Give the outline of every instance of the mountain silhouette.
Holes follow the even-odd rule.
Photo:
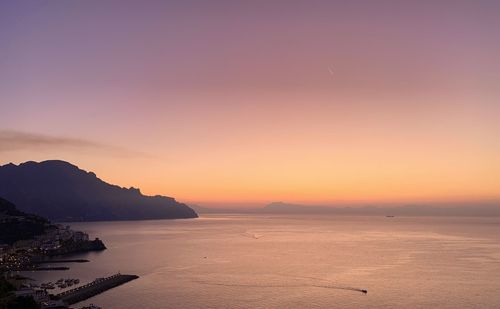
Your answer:
[[[89,221],[122,220],[169,219],[192,218],[198,217],[196,212],[184,204],[177,202],[174,198],[162,196],[145,196],[136,188],[124,188],[104,182],[91,172],[87,172],[65,161],[51,160],[37,163],[31,161],[16,165],[11,163],[0,167],[0,195],[17,205],[18,209],[22,211],[39,215],[54,221]]]

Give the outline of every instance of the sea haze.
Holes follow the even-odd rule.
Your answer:
[[[357,217],[325,215],[221,215],[213,214],[194,219],[121,222],[75,223],[72,227],[103,239],[109,249],[99,253],[90,253],[79,256],[89,259],[91,263],[71,264],[68,272],[38,272],[28,274],[39,280],[56,280],[61,277],[77,277],[86,282],[118,272],[141,275],[139,279],[90,299],[77,305],[93,303],[106,308],[327,308],[337,307],[358,308],[465,308],[500,308],[500,218],[444,217],[398,217],[390,218],[383,216]],[[369,290],[366,295],[360,289]]]

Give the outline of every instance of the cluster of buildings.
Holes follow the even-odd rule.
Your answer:
[[[35,246],[38,245],[38,248],[43,252],[51,253],[50,251],[58,250],[64,242],[68,241],[79,242],[84,241],[88,241],[90,237],[86,233],[79,231],[75,231],[71,230],[69,226],[65,226],[58,224],[55,229],[51,229],[44,234],[35,237],[34,241]]]
[[[60,248],[64,242],[69,241],[79,242],[84,241],[88,241],[90,237],[86,233],[79,231],[75,231],[71,230],[69,226],[65,226],[58,224],[52,229],[50,229],[41,235],[35,236],[35,238],[30,240],[22,240],[17,242],[13,244],[13,247],[17,249],[32,250],[39,250],[43,252],[48,252],[56,250]]]
[[[33,239],[23,240],[18,241],[11,245],[0,244],[0,270],[5,270],[3,271],[29,269],[32,265],[32,261],[33,257],[50,255],[57,252],[68,242],[77,243],[89,240],[89,235],[83,232],[71,230],[69,226],[64,226],[59,224],[48,230],[44,234],[38,235]]]
[[[20,240],[10,245],[4,244],[0,244],[0,274],[3,273],[6,277],[15,276],[13,271],[34,269],[36,267],[35,260],[39,259],[57,252],[69,243],[77,243],[84,242],[89,240],[89,235],[83,232],[71,230],[69,226],[59,224],[53,226],[40,235],[35,236],[34,239]],[[19,288],[14,292],[16,296],[23,297],[32,297],[43,309],[68,308],[62,301],[52,300],[46,289],[35,286],[26,285]]]

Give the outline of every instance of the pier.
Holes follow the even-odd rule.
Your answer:
[[[124,275],[119,273],[109,277],[103,278],[99,278],[90,283],[86,284],[70,290],[65,291],[61,293],[54,295],[59,299],[63,301],[68,305],[71,305],[87,299],[103,292],[128,282],[136,279],[140,277],[133,275]]]

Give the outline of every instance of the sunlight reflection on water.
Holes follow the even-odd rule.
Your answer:
[[[91,263],[69,265],[72,269],[64,273],[58,272],[29,273],[39,279],[52,280],[62,277],[77,277],[86,282],[118,271],[140,275],[139,279],[109,291],[77,305],[92,303],[108,308],[310,308],[352,307],[379,308],[391,307],[418,308],[435,306],[441,308],[488,307],[500,307],[500,218],[407,218],[320,216],[211,216],[193,220],[79,223],[72,224],[74,228],[84,230],[103,239],[109,249],[101,253],[83,254]],[[359,293],[359,289],[368,289],[368,294]]]

